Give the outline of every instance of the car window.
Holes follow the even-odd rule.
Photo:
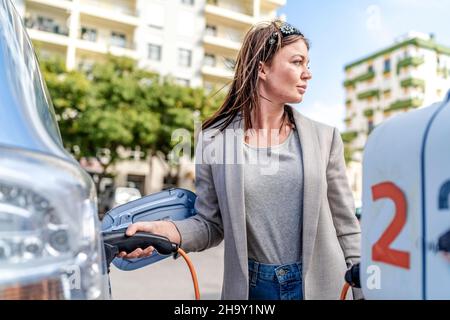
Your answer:
[[[34,82],[36,102],[37,110],[42,122],[55,142],[62,145],[62,141],[58,125],[55,117],[55,113],[53,105],[47,88],[38,68],[35,68],[33,78],[34,78]]]
[[[12,128],[14,132],[4,132],[3,136],[9,134],[13,137],[15,135],[24,139],[33,135],[39,135],[39,132],[45,132],[57,145],[62,146],[62,141],[56,120],[53,106],[49,97],[45,84],[42,78],[33,48],[20,18],[10,1],[0,1],[0,65],[3,70],[0,75],[1,89],[0,109],[4,110],[2,126]],[[16,122],[9,125],[8,121]],[[20,139],[15,139],[19,143]]]

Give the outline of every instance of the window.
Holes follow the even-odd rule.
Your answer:
[[[125,48],[127,45],[126,35],[122,33],[116,32],[112,31],[114,32],[111,32],[111,43],[109,43],[113,46],[121,47]]]
[[[145,1],[145,10],[142,10],[140,13],[142,20],[147,22],[148,27],[159,30],[164,29],[166,12],[164,5],[160,3],[156,3],[156,1]]]
[[[403,58],[405,59],[409,57],[409,53],[407,49],[405,49],[405,51],[403,53]]]
[[[216,56],[213,54],[205,54],[204,63],[204,65],[213,67],[216,66]]]
[[[192,62],[192,52],[191,50],[179,48],[178,55],[178,62],[179,66],[186,67],[190,67]]]
[[[163,26],[157,25],[150,23],[147,25],[150,29],[151,28],[159,30],[162,30],[163,28]]]
[[[40,16],[39,15],[37,19],[38,23],[38,29],[44,31],[50,32],[54,32],[54,20],[50,18]]]
[[[229,58],[225,58],[225,65],[226,69],[230,70],[234,70],[235,66],[236,63],[234,59]]]
[[[373,65],[370,65],[368,68],[368,72],[373,73],[374,72]]]
[[[95,65],[95,62],[90,60],[86,60],[82,59],[78,64],[78,69],[87,73],[90,73],[93,69]]]
[[[92,28],[86,27],[82,27],[81,32],[81,39],[93,42],[96,42],[97,40],[97,30]]]
[[[209,93],[213,91],[215,86],[214,85],[213,83],[205,81],[204,84],[204,88],[207,93]]]
[[[176,82],[177,84],[182,86],[189,87],[190,85],[190,80],[188,79],[180,78],[176,78]]]
[[[384,59],[384,72],[386,73],[391,71],[391,63],[390,59],[386,59],[385,61]]]
[[[142,175],[136,175],[128,174],[127,177],[127,184],[129,187],[133,187],[139,190],[142,195],[146,194],[145,193],[145,179],[146,177]]]
[[[160,45],[150,44],[148,46],[148,59],[151,60],[157,61],[161,61],[161,53],[162,49]]]
[[[209,36],[217,36],[217,27],[212,25],[206,25],[206,27],[205,34]]]
[[[185,4],[193,6],[194,4],[194,0],[181,0],[181,3],[184,4]]]

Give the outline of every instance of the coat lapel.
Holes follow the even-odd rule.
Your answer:
[[[227,160],[234,159],[231,163],[223,165],[224,173],[226,201],[228,208],[232,231],[233,243],[235,252],[238,256],[239,264],[243,275],[248,276],[248,260],[246,228],[245,203],[244,194],[243,157],[244,129],[243,122],[238,114],[237,118],[226,129],[233,129],[225,133],[224,144],[225,149],[224,153]],[[234,134],[235,138],[231,138]]]
[[[321,178],[322,174],[321,155],[319,151],[320,146],[316,132],[311,121],[304,117],[297,111],[293,110],[296,128],[297,128],[302,148],[304,177],[303,207],[302,260],[302,267],[304,275],[307,274],[312,259],[318,224],[319,216],[319,212],[322,194],[322,187]]]

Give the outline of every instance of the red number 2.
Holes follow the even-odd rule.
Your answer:
[[[379,184],[372,187],[372,193],[373,201],[385,198],[393,200],[395,207],[395,214],[394,218],[389,226],[378,241],[372,246],[372,260],[382,262],[403,268],[408,269],[410,268],[410,256],[409,252],[401,251],[390,248],[390,246],[399,234],[406,223],[407,209],[407,204],[405,196],[402,190],[394,184],[390,182],[385,182],[380,184]]]

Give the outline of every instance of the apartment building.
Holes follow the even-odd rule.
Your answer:
[[[169,75],[178,83],[192,87],[203,86],[210,90],[215,87],[221,87],[231,80],[236,57],[245,33],[255,22],[276,18],[276,11],[287,2],[285,0],[103,0],[14,0],[17,7],[23,16],[30,35],[42,55],[59,55],[64,58],[69,69],[88,67],[97,61],[101,61],[109,53],[114,55],[130,57],[138,61],[140,66],[164,75]]]
[[[370,133],[378,124],[398,114],[416,108],[427,106],[443,99],[445,94],[450,88],[450,48],[438,44],[433,35],[411,32],[396,39],[395,43],[389,47],[371,54],[345,66],[345,79],[344,83],[346,102],[346,139],[349,143],[347,147],[353,151],[353,162],[348,165],[350,180],[356,198],[360,200],[362,188],[361,177],[362,173],[361,166],[363,149]]]
[[[245,34],[251,26],[259,21],[265,21],[277,18],[276,11],[286,4],[286,0],[207,0],[204,10],[205,22],[205,30],[203,38],[204,61],[201,72],[205,88],[209,89],[215,87],[220,87],[229,82],[232,77],[237,54],[241,46],[242,41]]]
[[[180,84],[193,87],[202,86],[208,90],[218,89],[227,85],[233,77],[233,69],[244,35],[251,26],[259,21],[274,19],[279,8],[286,4],[286,0],[91,0],[13,0],[17,8],[22,15],[30,36],[41,55],[58,55],[64,59],[68,68],[89,68],[92,64],[105,58],[107,54],[131,57],[142,67],[172,78]],[[164,185],[164,179],[171,170],[161,157],[154,157],[150,163],[150,159],[143,159],[140,152],[134,149],[128,159],[117,164],[114,170],[116,174],[114,183],[118,186],[135,185],[144,195],[160,190]],[[191,190],[194,167],[189,159],[183,159],[181,171],[181,185]],[[83,163],[84,167],[92,173],[100,169],[96,164]]]

